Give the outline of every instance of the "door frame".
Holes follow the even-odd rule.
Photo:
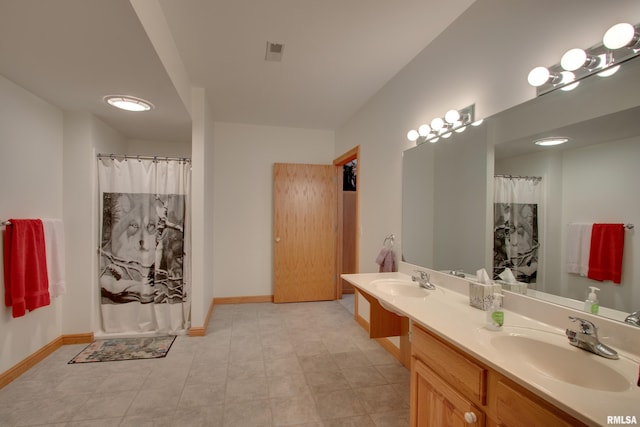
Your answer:
[[[342,299],[342,281],[340,277],[343,265],[342,261],[343,249],[343,176],[342,169],[344,165],[354,160],[357,160],[357,170],[359,175],[361,170],[360,151],[360,146],[358,145],[335,159],[333,162],[337,170],[338,184],[338,226],[337,241],[336,270],[337,274],[336,281],[336,293],[337,299]],[[355,217],[356,229],[355,260],[356,271],[353,273],[358,273],[359,269],[360,217],[360,184],[357,180],[356,189],[356,208]]]

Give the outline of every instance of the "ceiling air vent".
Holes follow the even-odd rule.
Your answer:
[[[265,59],[266,61],[270,61],[279,62],[282,60],[282,56],[284,48],[284,45],[281,43],[274,43],[267,41],[267,45]]]

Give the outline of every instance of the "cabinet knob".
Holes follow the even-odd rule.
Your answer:
[[[278,243],[282,240],[281,239],[280,237],[276,237],[275,240],[276,243]]]
[[[465,412],[464,414],[464,418],[467,424],[473,424],[477,422],[477,417],[475,413],[473,412]]]

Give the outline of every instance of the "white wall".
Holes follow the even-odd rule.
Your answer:
[[[538,65],[551,65],[558,62],[564,51],[577,46],[588,47],[597,43],[609,26],[621,21],[640,22],[640,11],[635,0],[608,2],[593,0],[537,1],[477,0],[465,13],[419,54],[347,122],[336,131],[336,153],[342,153],[357,144],[361,145],[361,168],[359,172],[360,206],[362,230],[360,253],[360,272],[376,271],[374,259],[386,234],[401,232],[401,152],[412,144],[406,140],[407,131],[453,108],[460,108],[476,103],[476,118],[487,117],[536,96],[535,91],[527,83],[526,78],[530,69]]]
[[[191,158],[191,141],[177,142],[138,140],[128,140],[127,145],[126,152],[119,154],[166,157],[176,157]]]
[[[215,231],[214,252],[213,263],[214,295],[218,297],[241,296],[261,296],[273,294],[272,276],[272,244],[273,240],[272,229],[272,184],[274,163],[304,163],[331,164],[334,158],[334,134],[330,131],[299,129],[215,122],[213,174],[214,217],[208,219],[213,221]]]
[[[63,210],[62,198],[63,188],[63,112],[4,78],[0,75],[0,221],[12,218],[62,218]],[[64,297],[52,298],[50,305],[26,313],[24,317],[12,318],[11,308],[4,305],[4,276],[0,274],[0,346],[2,353],[0,360],[0,372],[4,372],[34,352],[61,335]],[[0,246],[0,270],[4,269],[2,244]],[[1,233],[4,237],[4,226]]]
[[[563,153],[563,173],[562,192],[563,224],[574,222],[633,223],[637,229],[626,230],[621,284],[617,285],[610,281],[598,282],[574,275],[563,273],[562,278],[563,295],[579,300],[587,299],[587,286],[595,286],[601,289],[599,293],[600,305],[614,308],[627,312],[640,310],[640,247],[637,230],[640,225],[640,199],[637,188],[640,178],[640,138],[636,138],[604,143],[574,150],[569,150]]]
[[[99,299],[99,288],[97,283],[98,213],[97,163],[96,153],[123,153],[126,148],[126,139],[92,114],[79,112],[64,114],[64,208],[67,291],[65,298],[65,311],[63,329],[63,334],[84,333],[100,330]]]

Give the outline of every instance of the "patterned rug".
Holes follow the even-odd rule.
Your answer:
[[[121,338],[101,340],[97,340],[90,344],[67,364],[128,360],[143,359],[161,358],[165,357],[172,345],[176,337],[174,336],[164,336],[160,337]]]

